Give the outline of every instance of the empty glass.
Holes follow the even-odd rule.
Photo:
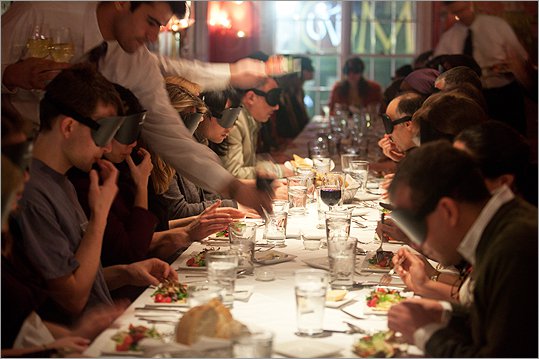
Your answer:
[[[291,215],[304,215],[306,211],[307,189],[308,179],[309,178],[300,176],[293,176],[287,177],[288,185],[289,211],[287,212]]]
[[[348,173],[359,185],[358,191],[365,194],[367,184],[369,167],[369,161],[360,160],[358,161],[351,161]]]
[[[285,242],[286,236],[287,216],[288,216],[287,212],[280,211],[280,212],[275,211],[271,214],[267,215],[265,226],[264,237],[269,245],[274,245],[277,247],[282,247],[286,246]]]
[[[358,154],[342,154],[341,157],[341,170],[346,173],[349,169],[351,160],[352,161],[357,161],[362,160],[362,156]]]

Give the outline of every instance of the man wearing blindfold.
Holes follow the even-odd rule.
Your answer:
[[[221,157],[224,167],[237,178],[244,179],[252,179],[256,178],[256,155],[257,141],[261,123],[267,122],[272,114],[279,108],[281,90],[278,86],[277,82],[272,78],[267,78],[264,84],[257,88],[253,88],[245,91],[241,100],[243,107],[235,124],[228,137],[228,144],[227,153]],[[281,165],[277,165],[276,170],[281,176],[287,171],[291,171]]]
[[[118,189],[116,184],[118,172],[110,162],[100,158],[111,149],[111,141],[126,118],[115,116],[121,105],[118,95],[112,84],[88,65],[77,65],[60,73],[47,87],[40,111],[40,131],[34,145],[33,157],[30,167],[30,179],[24,190],[16,220],[20,228],[26,254],[38,271],[43,275],[52,300],[41,310],[44,318],[67,324],[79,317],[82,312],[98,304],[111,305],[112,300],[108,291],[127,284],[138,285],[159,284],[158,278],[176,277],[174,271],[164,262],[154,259],[122,266],[109,267],[104,271],[100,264],[100,253],[108,212]],[[80,205],[74,188],[67,178],[66,173],[71,167],[90,172],[90,187],[88,199],[91,215],[87,217]],[[100,174],[91,168],[95,162],[99,166]]]
[[[488,192],[480,171],[473,159],[447,142],[439,141],[424,145],[410,153],[401,163],[390,187],[390,198],[394,206],[391,217],[403,231],[426,255],[444,265],[456,265],[464,259],[473,266],[472,277],[474,281],[473,302],[468,309],[455,304],[427,299],[410,299],[393,306],[388,313],[388,328],[402,333],[404,338],[424,350],[427,357],[537,357],[537,209],[517,197],[505,186],[492,195]],[[396,267],[400,274],[408,269],[409,264],[405,261]]]

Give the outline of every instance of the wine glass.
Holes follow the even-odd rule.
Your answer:
[[[68,27],[60,27],[52,29],[51,44],[49,50],[50,50],[50,54],[54,61],[59,62],[69,62],[74,55],[74,45],[72,40],[70,28]]]
[[[322,178],[322,184],[320,187],[320,199],[328,206],[330,211],[340,202],[342,197],[343,182],[343,174],[340,172],[326,172]]]
[[[39,58],[46,58],[49,54],[49,49],[51,42],[51,38],[50,40],[48,25],[31,25],[31,31],[26,44],[26,58],[32,57]]]

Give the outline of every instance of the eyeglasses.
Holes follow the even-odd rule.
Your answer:
[[[386,114],[381,114],[381,116],[385,130],[385,133],[389,135],[393,133],[394,128],[396,125],[411,121],[412,121],[412,116],[405,116],[401,118],[394,121],[392,121],[390,117]]]
[[[281,93],[282,89],[280,88],[276,88],[269,90],[271,91],[266,92],[253,88],[246,90],[249,91],[253,91],[256,95],[264,97],[268,105],[273,107],[274,106],[278,105],[280,102]]]
[[[124,122],[126,118],[125,116],[113,116],[100,118],[98,122],[90,118],[81,115],[69,107],[52,99],[45,94],[44,100],[54,106],[60,113],[73,119],[91,129],[91,135],[94,142],[98,147],[104,147],[110,142]]]

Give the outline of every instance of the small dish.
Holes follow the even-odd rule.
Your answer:
[[[273,281],[275,278],[275,272],[269,269],[268,269],[261,267],[259,268],[255,268],[254,272],[255,278],[256,280],[261,281]]]

